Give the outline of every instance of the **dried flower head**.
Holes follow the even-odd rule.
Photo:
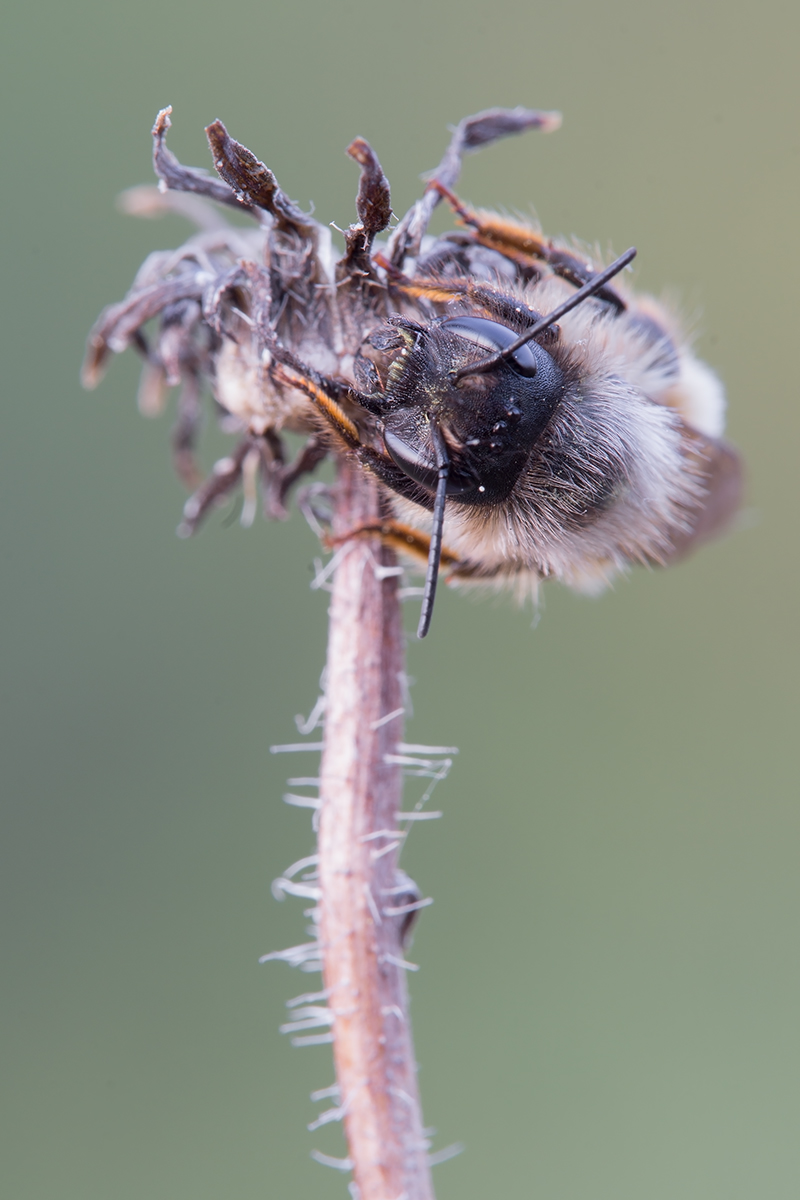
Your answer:
[[[439,567],[454,581],[510,584],[528,594],[548,575],[591,590],[633,562],[667,562],[724,526],[739,502],[740,473],[737,455],[721,440],[725,397],[715,376],[695,358],[675,321],[661,306],[608,282],[635,250],[602,273],[576,248],[549,240],[531,225],[466,208],[453,194],[463,155],[510,133],[558,128],[559,115],[522,109],[491,110],[461,121],[423,194],[382,243],[392,217],[389,186],[370,144],[358,137],[347,149],[360,168],[356,222],[344,232],[344,252],[336,252],[331,233],[285,195],[271,171],[215,121],[206,130],[218,178],[181,165],[166,145],[170,109],[164,109],[152,129],[158,188],[137,188],[125,195],[125,209],[144,216],[172,210],[192,219],[198,230],[179,250],[149,256],[124,301],[105,310],[90,335],[83,382],[95,386],[110,352],[133,345],[145,358],[138,400],[144,413],[160,412],[168,387],[180,386],[173,446],[177,472],[192,489],[179,532],[190,535],[213,506],[243,486],[245,523],[255,514],[258,485],[268,516],[284,516],[289,489],[329,453],[355,458],[385,485],[385,516],[378,531],[384,541],[429,564],[420,634],[427,631]],[[240,440],[204,482],[194,457],[206,380],[221,423]],[[464,227],[435,239],[426,235],[431,213],[445,197]],[[232,226],[221,214],[226,207],[246,212],[256,222],[252,230]],[[287,461],[283,433],[301,433],[306,439],[295,461]]]

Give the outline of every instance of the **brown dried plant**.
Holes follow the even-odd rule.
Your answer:
[[[467,209],[453,194],[463,155],[510,133],[558,127],[559,115],[523,109],[487,111],[461,121],[421,197],[381,243],[392,219],[389,186],[373,149],[360,137],[346,151],[360,167],[356,217],[337,252],[331,233],[284,194],[271,171],[215,121],[206,130],[217,176],[181,165],[166,145],[171,109],[161,110],[153,128],[157,185],[125,192],[122,206],[135,215],[182,214],[198,229],[178,250],[149,255],[125,300],[104,310],[90,335],[83,380],[95,387],[111,354],[133,346],[144,358],[138,404],[147,415],[162,411],[170,388],[180,388],[172,440],[176,470],[192,491],[178,533],[191,536],[211,510],[242,489],[242,523],[252,522],[260,497],[267,517],[285,517],[291,489],[329,456],[336,462],[336,484],[306,486],[298,502],[333,557],[314,582],[332,591],[324,693],[301,733],[323,726],[323,740],[274,749],[322,751],[319,775],[293,780],[289,802],[313,809],[319,848],[276,880],[275,891],[312,900],[310,942],[264,956],[322,973],[322,988],[289,1001],[293,1019],[284,1027],[299,1045],[332,1042],[337,1083],[315,1095],[335,1101],[310,1127],[343,1120],[348,1157],[317,1159],[352,1173],[351,1193],[362,1200],[426,1200],[433,1196],[429,1168],[455,1148],[432,1154],[420,1107],[406,993],[409,931],[425,899],[397,862],[408,828],[431,813],[402,807],[403,774],[442,779],[452,751],[404,743],[405,673],[398,552],[428,565],[419,635],[427,632],[440,567],[452,581],[506,583],[528,593],[548,574],[590,589],[633,561],[667,562],[723,526],[739,502],[739,459],[721,439],[723,393],[710,372],[694,358],[675,321],[658,305],[609,284],[636,251],[599,272],[579,249],[547,240],[534,226]],[[235,445],[205,479],[195,456],[205,394]],[[427,234],[431,214],[444,197],[465,226],[435,239]],[[250,229],[224,219],[231,208],[253,219]],[[293,460],[286,451],[287,432],[304,439]]]

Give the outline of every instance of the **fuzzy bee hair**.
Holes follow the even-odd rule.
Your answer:
[[[724,426],[725,397],[717,376],[695,357],[672,316],[653,300],[625,294],[625,312],[591,300],[564,316],[555,355],[569,381],[561,400],[505,503],[481,509],[448,502],[444,520],[444,542],[463,564],[456,578],[514,585],[521,594],[535,593],[540,580],[552,577],[582,591],[596,591],[634,563],[669,563],[724,527],[738,504],[738,459],[719,438]],[[569,294],[571,286],[553,275],[504,293],[533,311],[548,313]],[[396,498],[391,502],[397,515],[410,524],[421,524],[419,508]]]
[[[580,590],[596,591],[634,563],[667,564],[726,527],[739,503],[742,470],[735,452],[723,441],[725,397],[715,374],[695,357],[680,324],[663,305],[616,284],[573,245],[547,239],[535,226],[466,208],[453,193],[463,154],[509,133],[558,127],[557,115],[516,108],[490,111],[462,121],[422,197],[382,243],[391,215],[388,184],[372,148],[359,138],[347,150],[361,168],[356,223],[345,230],[345,253],[337,257],[329,233],[283,194],[271,172],[215,122],[207,131],[219,180],[180,165],[165,145],[170,109],[156,121],[154,160],[162,191],[138,189],[127,201],[131,211],[180,210],[200,224],[200,232],[173,255],[151,256],[126,300],[104,312],[91,334],[84,379],[93,386],[109,352],[134,344],[146,358],[141,396],[144,409],[159,408],[167,385],[182,382],[174,450],[183,477],[195,481],[194,446],[202,378],[207,378],[225,427],[240,431],[240,443],[186,503],[182,533],[192,533],[208,510],[242,482],[251,494],[259,478],[269,515],[283,515],[289,488],[328,453],[355,457],[384,484],[386,517],[374,534],[429,564],[420,633],[426,633],[440,566],[452,583],[511,587],[520,595],[534,594],[541,580],[552,577]],[[425,233],[433,208],[444,198],[463,226],[436,239]],[[246,211],[259,223],[251,232],[227,225],[209,200]],[[287,463],[282,434],[302,432],[308,439],[296,462]],[[153,317],[159,322],[153,342],[144,329]]]

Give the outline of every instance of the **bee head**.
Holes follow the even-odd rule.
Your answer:
[[[405,474],[431,492],[436,490],[438,470],[432,425],[439,429],[450,461],[446,492],[460,504],[485,505],[500,503],[510,494],[538,439],[563,395],[566,379],[550,353],[537,342],[527,342],[506,359],[498,360],[491,370],[460,375],[470,365],[507,349],[518,335],[506,326],[483,317],[463,316],[443,320],[427,327],[398,317],[372,337],[372,345],[391,354],[380,405],[383,437],[387,452]]]
[[[633,246],[602,272],[594,275],[565,301],[519,336],[500,322],[472,315],[444,319],[426,327],[397,315],[369,339],[376,350],[394,351],[382,396],[369,398],[366,406],[382,419],[382,430],[387,453],[404,474],[441,498],[441,512],[445,496],[457,496],[459,504],[499,504],[508,498],[534,447],[563,395],[567,381],[562,370],[545,347],[558,337],[557,320],[600,290],[636,256]]]

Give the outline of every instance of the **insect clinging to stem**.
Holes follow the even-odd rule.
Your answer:
[[[125,301],[104,310],[90,336],[83,381],[94,387],[108,354],[133,344],[145,358],[139,402],[146,412],[161,408],[166,387],[181,384],[173,446],[179,471],[196,489],[185,507],[181,533],[192,533],[212,506],[243,483],[249,520],[259,478],[267,513],[283,516],[289,488],[328,454],[354,457],[383,484],[384,516],[379,526],[352,532],[377,536],[427,566],[418,636],[427,635],[439,571],[452,583],[512,587],[521,595],[535,594],[539,582],[552,576],[579,590],[595,591],[633,563],[668,564],[727,526],[740,502],[741,466],[735,451],[723,440],[725,395],[714,373],[696,358],[674,315],[657,302],[614,280],[637,253],[632,249],[602,271],[576,246],[546,238],[535,225],[466,207],[454,193],[463,155],[510,133],[558,128],[559,114],[517,108],[489,110],[461,121],[422,196],[382,242],[392,216],[389,186],[373,148],[359,137],[347,149],[361,169],[356,222],[344,232],[345,252],[336,254],[330,232],[288,198],[269,169],[214,121],[206,131],[219,178],[181,165],[165,144],[171,109],[160,112],[152,132],[158,188],[133,189],[122,198],[126,209],[146,216],[175,210],[195,221],[199,231],[177,251],[149,256]],[[241,434],[237,447],[200,486],[194,455],[202,380],[207,379],[225,428]],[[435,238],[427,234],[431,214],[442,199],[451,207],[461,227]],[[245,211],[258,222],[250,231],[228,224],[218,205]],[[283,432],[307,435],[296,461],[287,463]],[[157,320],[154,337],[144,327]]]

